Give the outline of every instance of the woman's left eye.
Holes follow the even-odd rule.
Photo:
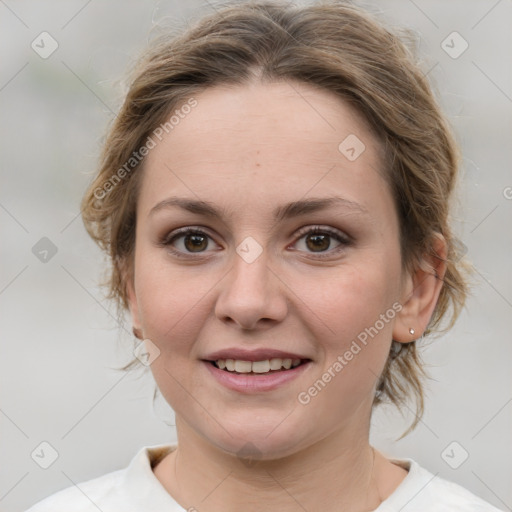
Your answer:
[[[311,228],[307,228],[299,233],[301,235],[296,244],[303,240],[303,245],[309,250],[318,255],[317,257],[331,256],[332,254],[337,252],[350,244],[351,241],[349,237],[341,232],[327,228],[317,227]],[[338,245],[332,249],[332,238],[336,241]]]

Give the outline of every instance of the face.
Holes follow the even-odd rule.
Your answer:
[[[134,275],[129,291],[133,323],[160,353],[150,366],[160,390],[175,412],[179,427],[191,431],[209,445],[236,455],[249,441],[267,459],[286,456],[343,431],[367,437],[376,383],[386,361],[404,293],[397,214],[389,188],[383,176],[379,144],[357,113],[337,97],[302,83],[249,84],[233,88],[214,87],[194,96],[198,104],[151,150],[147,158],[138,199]],[[233,359],[236,372],[229,371],[229,360]]]

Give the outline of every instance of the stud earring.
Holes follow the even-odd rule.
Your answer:
[[[413,328],[409,328],[409,332],[412,336],[413,335],[415,334],[415,330]]]

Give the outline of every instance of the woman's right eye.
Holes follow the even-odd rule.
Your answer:
[[[167,236],[162,243],[162,245],[168,248],[174,254],[178,256],[197,254],[203,253],[209,246],[209,240],[213,239],[206,233],[196,228],[182,228]]]

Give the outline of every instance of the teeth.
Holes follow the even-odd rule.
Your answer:
[[[273,358],[269,360],[270,369],[273,370],[279,370],[281,369],[283,360],[279,358]]]
[[[269,371],[270,371],[270,365],[269,360],[264,360],[266,361],[261,361],[253,362],[251,366],[254,373],[265,373]]]
[[[251,362],[251,361],[227,359],[222,361],[222,359],[215,361],[215,365],[220,369],[224,369],[231,372],[244,373],[256,373],[261,374],[266,373],[272,370],[280,370],[283,368],[287,370],[300,364],[301,360],[288,358],[284,359],[278,358],[271,358],[273,359]]]
[[[247,373],[251,372],[252,368],[252,363],[249,361],[235,360],[234,367],[235,365],[235,371],[239,373]]]

